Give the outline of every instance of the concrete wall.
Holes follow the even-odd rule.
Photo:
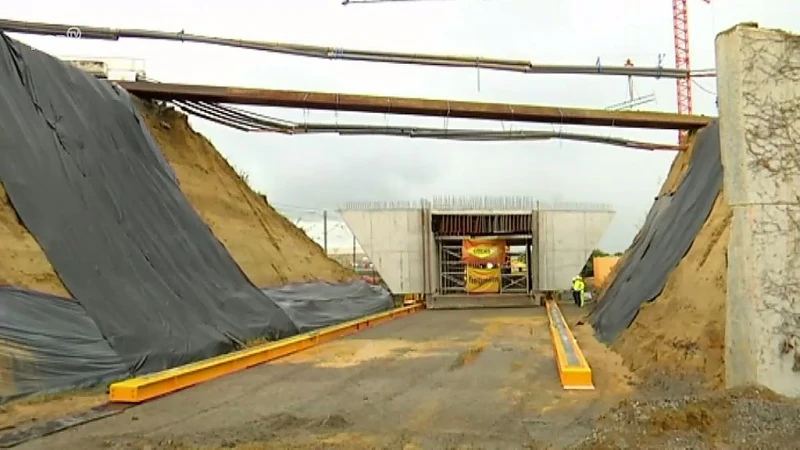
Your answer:
[[[724,188],[733,213],[728,253],[726,341],[726,381],[729,387],[751,384],[761,385],[787,396],[800,397],[800,156],[800,37],[778,31],[739,26],[718,36],[716,42],[721,148],[724,170]]]
[[[435,242],[429,227],[423,227],[423,208],[388,208],[384,209],[344,210],[340,211],[342,217],[389,288],[395,294],[426,292],[424,283],[426,266],[429,274],[428,292],[432,292],[438,284],[439,264]],[[579,273],[591,253],[603,236],[615,213],[607,211],[539,211],[539,290],[564,290],[570,287],[572,277]],[[427,252],[423,251],[423,234],[428,234]],[[430,222],[430,211],[425,210],[425,216]],[[428,253],[428,261],[423,261],[423,254]]]
[[[424,292],[423,279],[422,209],[385,209],[383,210],[346,210],[340,211],[342,217],[393,294],[416,293]]]
[[[538,289],[543,290],[562,290],[569,289],[572,277],[578,274],[587,261],[592,251],[600,241],[611,222],[615,213],[608,211],[539,211],[539,249],[538,253],[539,265],[539,276]]]

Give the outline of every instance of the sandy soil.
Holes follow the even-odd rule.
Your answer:
[[[724,192],[716,200],[711,212],[689,251],[668,278],[663,293],[652,303],[643,305],[634,323],[618,339],[613,346],[622,356],[630,368],[644,376],[655,371],[668,371],[689,375],[701,375],[704,382],[711,388],[724,388],[724,338],[727,259],[727,249],[731,217],[731,212],[726,202]],[[688,166],[680,161],[689,156],[678,155],[665,187],[669,191],[677,185],[666,186],[681,178]]]
[[[96,390],[59,394],[14,402],[0,406],[0,431],[15,428],[24,428],[41,422],[60,418],[70,414],[82,412],[107,402],[107,396],[104,392],[104,388]]]
[[[710,387],[724,387],[724,341],[726,278],[727,265],[726,260],[731,214],[722,194],[717,200],[710,216],[698,235],[691,249],[669,277],[664,290],[655,302],[643,306],[638,317],[629,329],[624,332],[613,346],[622,355],[633,370],[640,372],[659,370],[677,370],[692,374],[701,374]]]
[[[186,116],[176,111],[143,104],[140,109],[155,139],[176,172],[183,192],[254,284],[264,287],[311,280],[342,281],[352,278],[354,274],[326,256],[320,246],[268,204],[265,196],[255,193],[218,152],[208,140],[190,127]]]
[[[473,311],[427,311],[261,366],[136,407],[116,416],[29,443],[20,448],[141,448],[166,449],[199,448],[278,449],[323,448],[542,448],[552,444],[560,449],[590,437],[595,420],[632,392],[633,380],[617,355],[594,341],[590,332],[576,332],[596,371],[597,391],[562,391],[554,364],[544,308]]]

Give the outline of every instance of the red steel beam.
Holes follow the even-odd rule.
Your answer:
[[[679,130],[692,130],[704,127],[711,121],[712,117],[653,112],[599,110],[518,104],[505,104],[429,99],[373,96],[333,93],[292,91],[231,87],[144,82],[117,82],[120,86],[132,94],[145,99],[195,101],[308,109],[446,117],[503,121],[554,123],[569,125],[582,125]]]

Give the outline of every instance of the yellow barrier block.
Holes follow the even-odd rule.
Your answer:
[[[550,325],[550,329],[558,371],[563,388],[573,390],[593,390],[594,386],[592,376],[592,372],[574,336],[571,332],[563,315],[554,300],[547,300],[546,305]]]
[[[381,313],[274,342],[234,352],[160,372],[117,382],[109,386],[109,401],[121,403],[140,403],[161,396],[260,364],[280,358],[394,319],[410,314],[425,308],[422,303]]]

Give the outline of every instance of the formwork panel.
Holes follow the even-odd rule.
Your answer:
[[[424,291],[424,278],[422,209],[401,209],[347,210],[340,211],[342,217],[390,290],[393,294],[420,293]]]
[[[569,289],[571,284],[571,279],[581,271],[591,253],[598,245],[614,216],[614,211],[539,211],[538,261],[539,269],[538,289],[542,291],[557,291]]]

